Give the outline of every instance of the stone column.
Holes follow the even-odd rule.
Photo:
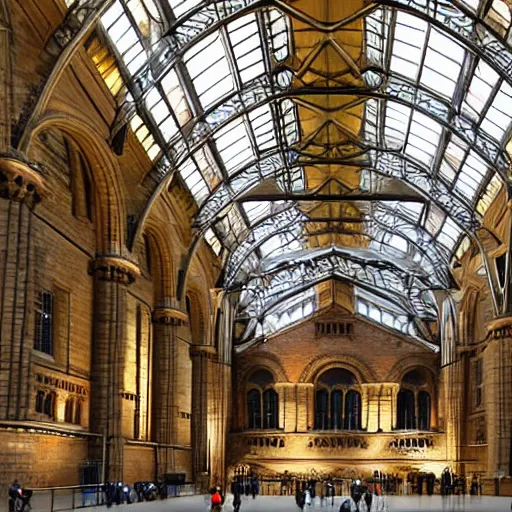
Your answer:
[[[491,477],[511,475],[512,399],[512,316],[495,320],[488,325],[488,343],[484,353],[484,391],[487,417],[488,467],[488,476]]]
[[[400,383],[382,383],[380,386],[379,415],[379,427],[384,432],[390,432],[395,428],[397,415],[396,413],[397,401],[397,397],[400,386]]]
[[[27,164],[16,159],[0,158],[0,419],[26,420],[31,407],[30,362],[33,345],[34,276],[33,255],[33,208],[39,202],[43,187],[41,176]]]
[[[278,427],[286,432],[295,432],[297,425],[297,412],[296,389],[296,384],[287,382],[279,382],[274,385],[275,390],[278,394],[279,399],[278,406],[279,417]]]
[[[314,428],[314,416],[315,412],[314,395],[314,383],[297,383],[297,428],[297,432],[306,432]]]
[[[172,472],[175,468],[173,457],[173,449],[172,445],[176,444],[178,409],[176,402],[176,382],[177,374],[176,361],[177,357],[176,350],[177,327],[187,322],[187,315],[177,309],[171,308],[158,308],[153,313],[153,322],[154,326],[153,339],[154,348],[153,353],[153,418],[154,440],[162,446],[159,446],[157,476],[161,477],[168,472]]]
[[[111,481],[119,481],[123,478],[122,396],[124,381],[126,347],[127,301],[127,288],[139,273],[138,267],[121,257],[104,256],[91,262],[90,272],[94,277],[94,311],[91,398],[91,413],[90,420],[91,430],[106,437],[105,478]],[[98,440],[93,440],[91,448],[93,458],[102,458],[103,447]]]
[[[217,359],[216,348],[209,345],[192,345],[190,348],[190,354],[192,361],[192,411],[191,424],[192,430],[193,472],[198,492],[202,493],[207,491],[208,481],[208,408],[209,400],[214,399],[214,396],[210,396],[212,388],[211,376],[213,371],[212,362]]]
[[[362,400],[365,395],[366,397],[366,417],[367,419],[366,428],[368,432],[377,432],[379,428],[379,418],[380,384],[372,383],[361,384],[362,392]],[[363,421],[363,427],[364,425],[364,419]]]

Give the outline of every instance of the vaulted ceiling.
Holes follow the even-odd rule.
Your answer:
[[[503,187],[508,192],[509,164],[508,144],[512,118],[512,62],[510,9],[505,0],[387,0],[375,2],[327,0],[116,0],[101,18],[101,31],[115,55],[119,74],[110,76],[112,88],[117,82],[131,126],[156,164],[147,181],[156,197],[177,171],[198,204],[194,225],[223,261],[222,287],[238,295],[237,341],[242,347],[313,314],[323,305],[319,291],[327,281],[347,282],[355,298],[356,313],[425,342],[433,340],[428,325],[439,316],[433,291],[454,288],[451,263],[465,251],[479,229],[488,207]]]

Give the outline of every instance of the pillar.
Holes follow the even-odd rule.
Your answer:
[[[30,376],[30,362],[33,345],[34,276],[33,257],[34,222],[33,209],[40,199],[43,187],[41,175],[27,164],[16,159],[0,158],[0,420],[26,420],[31,407]]]
[[[122,430],[124,378],[126,359],[127,289],[139,272],[135,265],[120,257],[99,257],[91,263],[90,272],[94,277],[94,304],[93,347],[91,381],[91,409],[90,422],[91,430],[106,437],[106,446],[104,475],[107,481],[121,481],[123,477],[123,441]],[[92,440],[91,456],[98,459],[103,457],[103,446],[99,440]]]
[[[511,441],[512,431],[511,427],[512,421],[512,316],[495,320],[488,325],[488,339],[487,346],[484,352],[484,391],[487,416],[488,472],[488,477],[498,477],[511,475],[512,452]]]
[[[6,3],[0,1],[0,97],[3,99],[0,103],[0,152],[3,153],[7,151],[11,144],[11,120],[12,111],[11,109],[12,91],[11,46],[13,37],[11,31],[9,19],[8,7]]]
[[[296,389],[296,384],[287,382],[279,382],[274,385],[275,390],[278,394],[279,399],[278,406],[279,420],[278,427],[285,432],[295,432],[297,427],[297,412]]]
[[[396,412],[397,404],[397,398],[400,386],[400,383],[382,383],[380,386],[379,413],[379,428],[384,432],[391,432],[396,426],[396,420],[397,416]]]
[[[175,468],[173,447],[177,442],[177,430],[178,408],[176,401],[176,381],[178,372],[176,366],[177,359],[176,348],[177,328],[187,322],[187,315],[177,309],[171,308],[159,308],[153,312],[153,343],[154,347],[153,356],[153,417],[154,439],[158,444],[157,469],[157,475],[160,479],[165,473],[173,472]]]
[[[213,383],[211,377],[213,373],[213,361],[217,359],[215,347],[208,345],[192,345],[190,348],[190,354],[192,361],[192,420],[191,424],[192,430],[193,472],[197,491],[202,493],[207,491],[208,483],[208,413],[209,401],[215,398],[210,396]]]
[[[315,413],[314,394],[314,383],[297,383],[296,389],[297,391],[296,407],[297,413],[297,432],[306,432],[314,428],[314,417]]]

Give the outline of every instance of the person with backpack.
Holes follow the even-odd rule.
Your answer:
[[[220,487],[217,486],[210,491],[211,497],[211,512],[220,512],[224,500]]]

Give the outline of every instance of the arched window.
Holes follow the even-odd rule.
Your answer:
[[[441,347],[442,365],[444,366],[453,362],[455,354],[456,332],[457,332],[456,323],[456,317],[455,308],[453,303],[453,299],[450,297],[443,302],[442,311],[441,338]]]
[[[35,407],[35,411],[39,413],[43,413],[44,409],[44,404],[45,392],[41,390],[38,390],[36,396]]]
[[[356,378],[352,372],[341,368],[336,368],[324,372],[319,378],[316,385],[315,402],[315,429],[320,430],[338,430],[342,429],[357,430],[361,429],[361,396],[358,390],[358,383]]]
[[[53,393],[48,393],[45,398],[44,402],[43,413],[47,416],[53,419],[55,415],[54,413],[55,403],[55,394]]]
[[[338,430],[343,428],[343,392],[337,389],[331,392],[331,398],[330,423],[330,428],[334,430]]]
[[[260,429],[262,425],[261,408],[261,395],[260,391],[256,389],[251,389],[248,394],[248,429]]]
[[[279,428],[278,414],[279,406],[279,400],[277,392],[273,389],[274,379],[271,373],[265,370],[257,370],[250,378],[248,382],[249,389],[247,396],[248,429],[275,429]]]
[[[350,430],[357,430],[361,429],[361,396],[359,392],[351,389],[346,393],[345,400],[345,429]]]
[[[73,423],[73,408],[74,402],[73,398],[68,398],[66,402],[65,409],[65,422],[68,423]]]
[[[402,390],[398,393],[398,400],[397,404],[398,414],[397,428],[403,430],[411,430],[416,428],[415,405],[415,399],[413,391],[408,389]]]
[[[263,394],[263,410],[264,408],[263,427],[265,429],[274,429],[278,428],[278,395],[274,389],[267,389]]]
[[[418,428],[421,430],[430,430],[431,401],[430,394],[426,391],[421,390],[418,394]]]
[[[315,409],[315,429],[323,430],[328,429],[329,416],[328,405],[329,395],[326,390],[320,390],[316,392]]]
[[[81,414],[82,402],[77,400],[75,408],[74,421],[75,424],[80,425],[81,423]]]
[[[397,405],[397,428],[401,430],[430,430],[431,416],[431,396],[428,387],[427,381],[421,370],[416,369],[407,373],[402,380],[401,388],[398,394]]]

